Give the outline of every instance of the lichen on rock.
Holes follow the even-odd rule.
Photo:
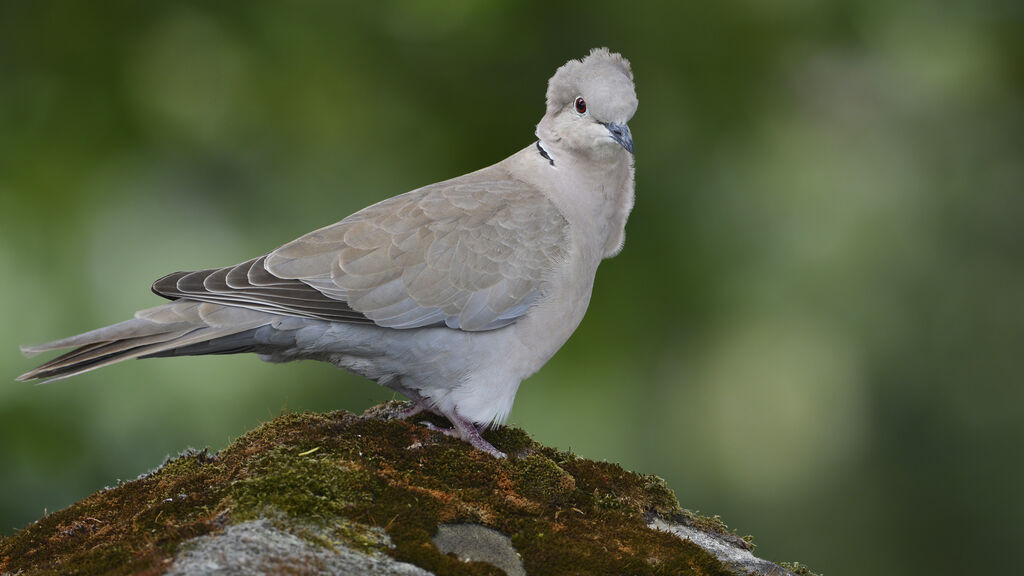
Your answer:
[[[198,567],[215,565],[210,556],[223,557],[236,549],[251,566],[300,565],[315,575],[317,566],[374,565],[385,571],[351,573],[466,575],[505,574],[495,563],[512,570],[510,551],[495,543],[507,541],[526,574],[541,576],[565,574],[675,574],[714,575],[754,573],[729,558],[754,558],[747,543],[713,521],[693,521],[660,478],[632,473],[614,464],[591,461],[536,444],[521,430],[506,427],[486,433],[487,440],[511,456],[502,461],[413,422],[389,419],[403,405],[389,402],[358,416],[346,412],[286,414],[249,432],[216,455],[190,450],[146,476],[93,494],[75,505],[40,519],[0,543],[0,573],[51,574],[74,570],[77,574],[204,573]],[[755,558],[751,565],[781,575],[793,572]],[[477,550],[451,535],[455,534],[490,544]],[[321,573],[346,573],[341,567]],[[492,552],[503,559],[485,561]]]

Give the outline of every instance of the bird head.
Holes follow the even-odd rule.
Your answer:
[[[548,83],[546,114],[537,127],[537,135],[543,142],[591,157],[608,157],[621,154],[623,149],[631,154],[635,151],[632,136],[627,123],[635,113],[638,103],[629,62],[618,54],[609,52],[608,48],[596,48],[581,60],[571,60],[557,70]]]

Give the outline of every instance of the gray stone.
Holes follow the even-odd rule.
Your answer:
[[[750,549],[720,535],[710,532],[701,531],[693,527],[680,523],[668,521],[655,515],[648,523],[649,528],[674,534],[682,539],[690,541],[716,556],[725,566],[742,574],[774,576],[798,576],[792,572],[774,563],[758,558],[751,553]]]
[[[444,524],[438,526],[438,530],[432,541],[443,554],[453,553],[463,561],[475,561],[488,563],[503,570],[507,576],[527,576],[520,556],[513,546],[509,537],[493,529],[475,524]]]
[[[230,526],[220,533],[198,537],[182,544],[181,550],[166,574],[176,576],[226,576],[262,574],[277,574],[377,576],[433,576],[430,572],[406,563],[399,562],[387,556],[359,551],[340,545],[327,548],[314,545],[294,535],[275,528],[269,521],[261,519]]]

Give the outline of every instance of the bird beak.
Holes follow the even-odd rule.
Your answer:
[[[629,153],[634,154],[634,146],[630,130],[627,124],[623,123],[603,123],[610,133],[612,138],[626,149]]]

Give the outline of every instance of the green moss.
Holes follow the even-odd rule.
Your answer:
[[[483,436],[496,447],[510,455],[520,455],[535,446],[529,435],[521,429],[512,427],[501,427],[484,432]]]
[[[538,454],[532,454],[522,459],[514,459],[509,463],[513,471],[514,489],[527,498],[549,505],[556,505],[564,502],[576,489],[576,480],[552,460]]]
[[[707,516],[689,510],[677,509],[676,511],[662,514],[666,518],[678,523],[693,527],[703,532],[716,535],[742,549],[751,550],[755,548],[752,535],[740,536],[734,529],[730,529],[718,515]]]
[[[140,479],[98,492],[71,507],[47,516],[0,543],[0,571],[30,574],[64,573],[73,566],[78,574],[124,574],[140,572],[158,566],[163,558],[172,553],[178,542],[211,531],[219,497],[216,488],[222,470],[204,453],[190,452],[168,463],[159,470]]]
[[[370,501],[380,493],[379,480],[346,461],[326,453],[298,456],[296,450],[289,448],[275,448],[255,459],[249,466],[245,477],[232,483],[230,490],[233,520],[242,521],[259,518],[275,511],[281,512],[291,517],[301,517],[311,521],[327,521],[344,513],[346,509],[358,503]]]
[[[715,533],[724,535],[728,535],[733,533],[719,515],[708,516],[702,515],[698,512],[694,512],[684,509],[683,514],[682,522],[686,524],[700,529],[701,531]]]
[[[431,541],[440,523],[471,522],[490,527],[510,536],[531,576],[578,573],[582,566],[592,575],[728,574],[716,558],[699,548],[670,534],[646,528],[649,515],[678,516],[716,531],[728,529],[721,523],[681,511],[671,491],[660,478],[633,474],[614,464],[594,462],[537,445],[523,431],[507,428],[487,432],[488,440],[512,456],[497,460],[459,441],[411,423],[337,412],[325,414],[286,414],[245,434],[215,457],[203,452],[185,454],[145,477],[93,495],[70,508],[50,515],[0,543],[0,571],[42,574],[80,567],[80,574],[106,573],[115,565],[130,571],[158,570],[184,540],[236,523],[263,517],[313,543],[330,548],[341,545],[384,552],[443,576],[499,574],[494,567],[441,554]]]
[[[790,563],[783,562],[778,565],[790,571],[799,576],[819,576],[808,568],[807,566],[803,565],[798,562]]]
[[[232,522],[239,522],[261,518],[269,518],[277,525],[321,546],[332,548],[341,543],[362,550],[384,550],[383,535],[373,532],[367,526],[350,521],[344,517],[345,511],[355,505],[370,502],[379,495],[382,488],[381,483],[376,477],[362,470],[355,464],[314,448],[301,451],[291,448],[275,448],[255,459],[249,466],[245,477],[232,483],[229,492]]]

